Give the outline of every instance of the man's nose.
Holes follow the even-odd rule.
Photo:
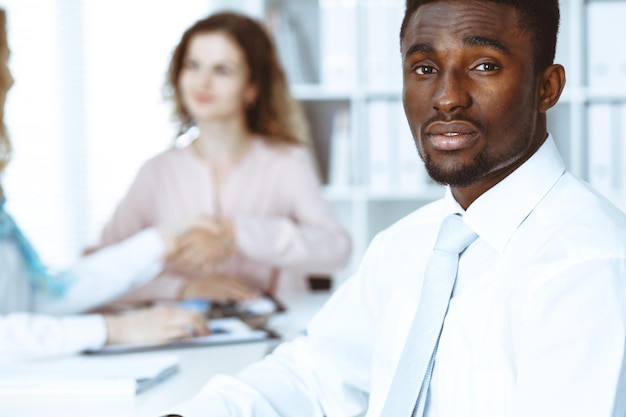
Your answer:
[[[470,106],[472,101],[471,96],[467,88],[467,82],[460,71],[444,71],[438,78],[436,92],[433,98],[433,106],[437,111],[450,113]]]

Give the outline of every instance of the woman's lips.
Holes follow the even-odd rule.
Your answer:
[[[465,122],[436,122],[428,126],[425,133],[432,147],[437,150],[446,151],[453,151],[471,147],[474,143],[478,136],[478,130],[470,124]]]
[[[193,100],[200,104],[204,104],[208,103],[212,101],[212,97],[207,95],[195,95],[193,98],[195,99]]]

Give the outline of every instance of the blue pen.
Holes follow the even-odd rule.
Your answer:
[[[189,299],[182,301],[178,305],[182,308],[197,311],[206,314],[208,314],[212,306],[212,301],[205,299]]]

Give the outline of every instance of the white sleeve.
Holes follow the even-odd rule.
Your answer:
[[[164,253],[165,247],[163,240],[155,229],[151,228],[138,233],[122,242],[105,248],[82,258],[70,269],[62,273],[74,276],[75,281],[63,296],[57,297],[39,292],[35,293],[33,310],[40,313],[59,314],[70,314],[82,312],[97,307],[114,299],[128,291],[146,282],[160,273],[163,265],[161,259]]]
[[[102,316],[98,315],[91,315],[56,317],[27,313],[12,313],[5,316],[0,316],[0,357],[2,361],[9,361],[21,358],[32,358],[77,353],[87,349],[95,349],[104,345],[106,341],[106,325]]]

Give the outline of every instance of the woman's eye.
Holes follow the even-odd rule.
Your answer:
[[[194,61],[189,60],[185,60],[183,63],[183,68],[188,69],[194,69],[198,68],[198,64]]]
[[[217,74],[226,75],[231,75],[235,73],[235,69],[229,66],[225,65],[220,65],[216,67],[216,72]]]
[[[496,64],[490,63],[484,63],[477,65],[475,68],[479,71],[487,71],[485,72],[493,71],[497,70],[499,68]]]
[[[434,74],[436,71],[434,67],[429,66],[421,65],[423,66],[419,66],[415,69],[415,73],[419,75],[427,75]]]

